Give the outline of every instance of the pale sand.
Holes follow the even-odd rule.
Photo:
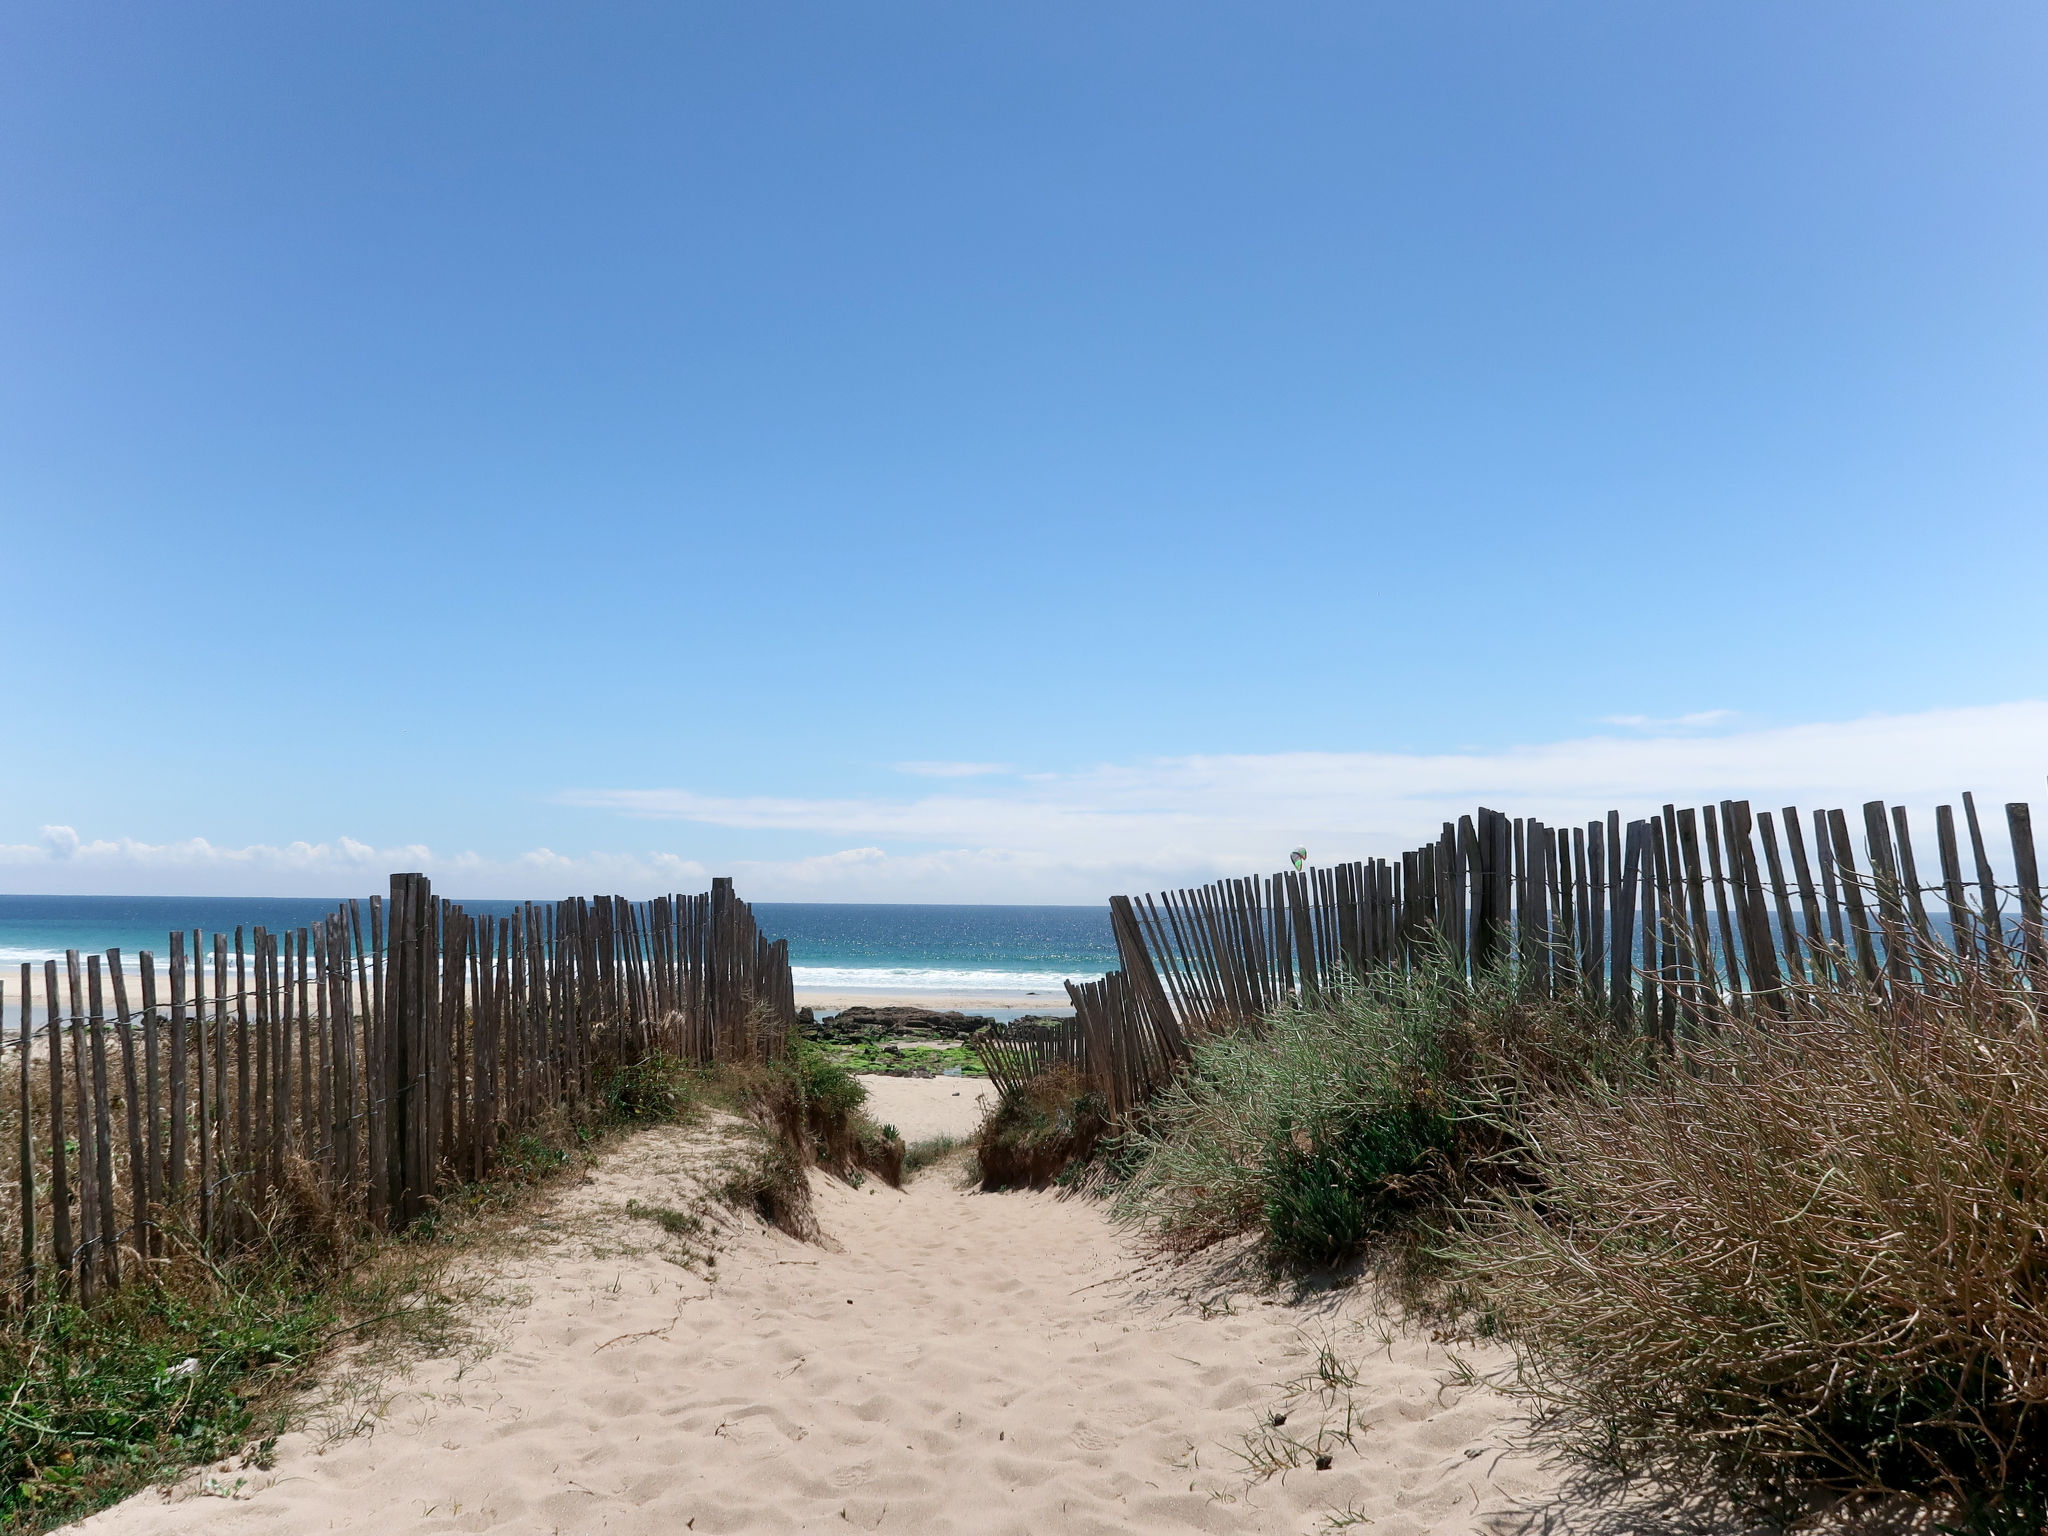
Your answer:
[[[964,1141],[977,1126],[987,1105],[993,1100],[994,1092],[986,1078],[917,1078],[862,1074],[858,1078],[868,1090],[867,1113],[879,1123],[895,1125],[906,1143],[947,1135]]]
[[[685,1245],[623,1212],[627,1200],[687,1207],[696,1193],[714,1131],[658,1129],[621,1145],[590,1181],[562,1192],[530,1249],[508,1264],[496,1287],[516,1305],[477,1309],[490,1352],[423,1362],[384,1401],[372,1429],[324,1444],[314,1430],[285,1437],[270,1470],[211,1470],[227,1497],[147,1492],[79,1527],[106,1536],[164,1532],[761,1532],[866,1530],[1054,1535],[1125,1531],[1307,1533],[1347,1508],[1376,1536],[1493,1530],[1517,1503],[1550,1498],[1551,1474],[1507,1445],[1515,1420],[1490,1391],[1445,1385],[1445,1353],[1422,1338],[1379,1339],[1375,1314],[1357,1290],[1318,1311],[1225,1292],[1193,1298],[1132,1278],[1130,1254],[1095,1204],[1043,1194],[973,1195],[942,1167],[900,1192],[815,1180],[826,1244],[804,1246],[745,1217],[724,1217],[715,1281],[683,1265]],[[1335,1466],[1254,1482],[1235,1454],[1274,1410],[1287,1410],[1286,1432],[1308,1443],[1345,1424],[1345,1405],[1279,1387],[1314,1370],[1314,1341],[1334,1334],[1362,1382],[1351,1394],[1353,1447],[1325,1435]],[[936,1095],[945,1079],[893,1083]]]

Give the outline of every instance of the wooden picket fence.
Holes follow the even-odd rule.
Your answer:
[[[22,1294],[50,1284],[88,1300],[183,1246],[218,1255],[276,1231],[280,1206],[318,1204],[330,1218],[394,1231],[413,1223],[448,1186],[487,1175],[507,1140],[548,1111],[586,1099],[613,1073],[660,1052],[703,1064],[779,1055],[796,1020],[786,941],[768,941],[726,878],[704,894],[633,903],[619,896],[524,905],[509,917],[476,914],[434,896],[424,875],[393,875],[388,898],[346,903],[320,923],[294,932],[170,933],[161,977],[156,954],[137,956],[135,996],[119,950],[44,963],[42,1027],[33,1024],[34,966],[21,966],[16,1060],[0,1073],[0,1105],[14,1113],[16,1179],[0,1200],[0,1230],[18,1238]]]
[[[1008,1096],[1033,1079],[1064,1067],[1082,1068],[1084,1059],[1082,1042],[1075,1021],[1018,1021],[1005,1028],[984,1031],[973,1037],[971,1042],[1000,1095]]]
[[[1446,963],[1467,977],[1500,969],[1538,996],[1574,992],[1607,1011],[1616,1030],[1665,1045],[1711,1005],[1768,1015],[1788,984],[1879,989],[1957,956],[1988,961],[2020,986],[2048,993],[2048,941],[2029,805],[2004,806],[2012,881],[1997,880],[1973,795],[1934,813],[1938,882],[1923,883],[1907,811],[1875,800],[1863,806],[1859,839],[1844,810],[1753,812],[1739,799],[1622,822],[1619,813],[1565,828],[1480,808],[1400,858],[1294,870],[1109,903],[1121,969],[1094,983],[1070,983],[1079,1066],[1119,1116],[1142,1103],[1189,1059],[1191,1042],[1221,1030],[1254,1027],[1275,1009],[1376,969]]]

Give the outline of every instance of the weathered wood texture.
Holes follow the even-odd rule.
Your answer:
[[[1622,1032],[1668,1046],[1718,1008],[1768,1019],[1790,983],[1885,989],[1956,956],[1988,956],[2017,984],[2048,991],[2048,929],[2028,806],[2006,806],[2011,883],[1996,880],[1973,798],[1963,795],[1976,887],[1965,882],[1953,808],[1936,811],[1940,882],[1922,884],[1906,810],[1874,801],[1863,807],[1861,848],[1843,810],[1813,811],[1818,889],[1799,809],[1753,815],[1748,801],[1730,800],[1624,822],[1617,811],[1569,832],[1482,808],[1399,858],[1238,879],[1109,903],[1121,968],[1097,982],[1068,983],[1077,1019],[1055,1044],[1027,1030],[991,1030],[976,1043],[999,1088],[1057,1060],[1081,1072],[1118,1115],[1140,1104],[1189,1058],[1191,1042],[1219,1031],[1259,1027],[1274,1010],[1381,971],[1442,964],[1466,979],[1497,971],[1530,996],[1582,995]]]
[[[330,1207],[372,1227],[399,1229],[419,1217],[443,1188],[488,1174],[507,1138],[540,1115],[600,1091],[608,1074],[658,1053],[702,1063],[780,1056],[797,1021],[786,940],[769,941],[726,879],[705,894],[634,903],[616,896],[523,906],[511,917],[474,914],[433,895],[426,876],[402,873],[364,910],[356,901],[295,934],[235,930],[231,971],[227,935],[170,934],[167,999],[159,999],[156,955],[78,955],[44,966],[41,1026],[34,1022],[32,967],[20,968],[19,1027],[0,1047],[17,1055],[0,1076],[19,1118],[10,1179],[0,1180],[0,1226],[15,1242],[18,1294],[48,1287],[89,1298],[161,1263],[176,1245],[221,1254],[264,1234],[272,1202],[303,1197],[309,1184]],[[140,977],[140,1008],[131,1007],[129,975]]]

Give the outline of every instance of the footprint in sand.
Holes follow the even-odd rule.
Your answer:
[[[303,1434],[279,1442],[275,1477],[233,1499],[144,1495],[92,1518],[88,1536],[380,1536],[391,1530],[443,1528],[637,1532],[933,1531],[989,1536],[1298,1536],[1371,1517],[1371,1536],[1475,1536],[1498,1529],[1492,1512],[1531,1507],[1553,1496],[1551,1473],[1502,1444],[1515,1422],[1507,1404],[1478,1392],[1449,1397],[1430,1346],[1404,1337],[1359,1363],[1354,1442],[1335,1445],[1334,1466],[1249,1483],[1234,1454],[1303,1366],[1300,1335],[1308,1315],[1279,1305],[1203,1320],[1177,1295],[1112,1284],[1132,1255],[1095,1205],[1028,1192],[987,1197],[933,1172],[884,1197],[817,1174],[812,1189],[832,1246],[802,1244],[758,1225],[736,1225],[720,1240],[720,1288],[676,1313],[646,1283],[670,1278],[659,1254],[623,1257],[579,1278],[536,1270],[527,1305],[489,1314],[503,1338],[484,1393],[466,1356],[415,1362],[406,1395],[372,1433],[326,1446]],[[681,1182],[722,1155],[718,1122],[646,1131],[597,1172],[605,1208],[675,1203]],[[1347,1339],[1379,1318],[1363,1287],[1314,1316]],[[591,1353],[613,1336],[660,1326],[667,1338]],[[589,1293],[617,1285],[620,1299],[595,1322]],[[1302,1405],[1302,1436],[1312,1442],[1322,1405]]]

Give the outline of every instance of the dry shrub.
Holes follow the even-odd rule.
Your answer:
[[[351,1213],[336,1199],[319,1168],[294,1149],[284,1157],[282,1182],[272,1187],[246,1216],[257,1246],[279,1262],[293,1264],[303,1273],[311,1275],[334,1272],[352,1259],[363,1247]],[[179,1244],[179,1257],[190,1262],[198,1258],[197,1244]]]
[[[860,1169],[873,1174],[894,1189],[901,1187],[905,1173],[906,1145],[892,1127],[875,1125],[867,1116],[861,1115],[853,1145],[854,1159]]]
[[[730,1166],[718,1193],[729,1204],[754,1211],[764,1221],[800,1241],[813,1241],[819,1234],[808,1177],[808,1160],[783,1138],[765,1135],[750,1139]]]
[[[973,1137],[984,1188],[1041,1187],[1059,1177],[1070,1165],[1088,1160],[1109,1129],[1105,1103],[1072,1068],[1062,1067],[1033,1079],[1003,1097],[985,1114]]]
[[[754,1116],[797,1153],[841,1177],[856,1181],[860,1172],[872,1172],[892,1186],[901,1186],[903,1146],[892,1127],[878,1126],[865,1112],[866,1090],[858,1078],[800,1035],[789,1040],[790,1048],[774,1060],[725,1071],[725,1084]]]
[[[1687,1488],[1711,1477],[1738,1497],[1796,1510],[1818,1492],[1904,1492],[1962,1505],[2036,1500],[2048,1474],[2048,1051],[2030,999],[1984,968],[1928,958],[1924,977],[1881,998],[1804,989],[1787,998],[1789,1018],[1716,1019],[1673,1061],[1633,1088],[1549,1094],[1527,1120],[1526,1192],[1497,1198],[1472,1215],[1459,1249],[1504,1330],[1525,1349],[1519,1384],[1566,1446],[1595,1466]]]

